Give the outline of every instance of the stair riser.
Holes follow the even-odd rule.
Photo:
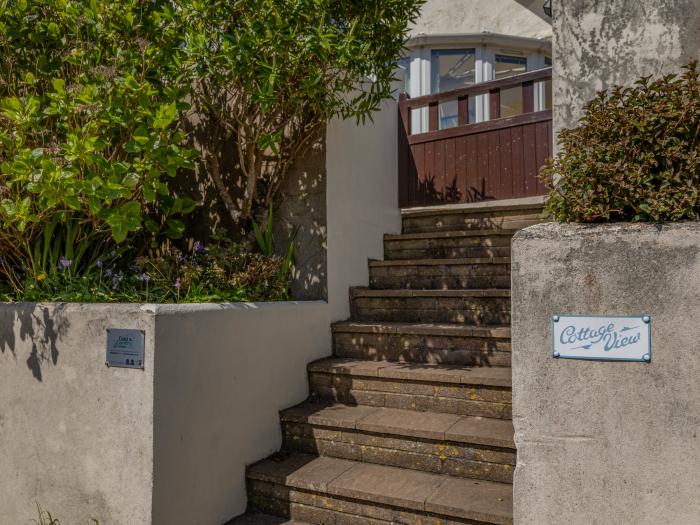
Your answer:
[[[314,426],[307,423],[287,422],[283,424],[284,450],[338,458],[462,477],[508,483],[512,483],[513,472],[515,463],[515,452],[510,450],[432,440],[423,440],[350,430]]]
[[[308,374],[312,394],[320,399],[351,405],[363,405],[445,413],[507,419],[512,417],[510,388],[441,383],[418,382],[405,379],[390,379],[312,372]]]
[[[421,363],[441,363],[454,365],[507,367],[511,364],[510,341],[506,339],[417,335],[335,332],[333,337],[335,356],[340,357],[378,361],[397,361]]]
[[[496,288],[505,289],[510,288],[510,264],[474,264],[470,265],[436,265],[414,266],[378,266],[370,267],[370,287],[376,289],[467,289]]]
[[[455,323],[479,325],[505,325],[510,323],[510,298],[505,297],[378,297],[359,296],[353,298],[352,303],[353,320],[361,321],[445,323]]]
[[[481,214],[450,214],[415,217],[404,217],[402,223],[402,233],[422,233],[448,231],[505,229],[512,230],[518,230],[542,222],[539,216],[540,212],[532,213],[516,212],[508,215],[487,213]]]
[[[484,523],[475,521],[399,508],[347,498],[286,487],[282,485],[262,481],[248,480],[249,504],[255,510],[289,519],[293,519],[313,525],[387,525],[391,524],[422,525],[484,525]]]
[[[384,260],[433,259],[478,258],[501,257],[510,257],[511,253],[510,243],[511,236],[499,236],[495,237],[468,237],[392,240],[384,240]]]

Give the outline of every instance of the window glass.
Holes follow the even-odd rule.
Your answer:
[[[474,48],[466,48],[462,49],[431,50],[431,93],[436,93],[448,91],[472,85],[475,83],[476,64]],[[439,104],[439,129],[444,129],[456,126],[458,122],[458,105],[456,100]],[[469,121],[474,122],[474,101],[470,97],[469,104]]]
[[[526,57],[496,54],[494,68],[494,78],[497,79],[505,78],[524,73],[527,71],[527,61]],[[518,86],[500,90],[500,117],[503,118],[523,114],[522,88]]]
[[[475,52],[474,48],[464,49],[432,50],[431,54],[431,93],[443,92],[468,86],[473,85],[475,81]]]
[[[527,72],[527,61],[526,57],[505,55],[501,54],[496,54],[495,58],[494,73],[494,79],[500,79]]]

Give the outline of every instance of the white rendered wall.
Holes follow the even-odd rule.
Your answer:
[[[544,0],[427,0],[421,12],[421,16],[410,32],[414,36],[420,33],[433,34],[467,33],[488,32],[533,38],[546,38],[551,36],[551,20],[544,13],[542,6]]]
[[[381,110],[374,115],[374,122],[359,127],[354,121],[332,121],[327,128],[327,213],[328,235],[328,298],[331,316],[335,320],[347,318],[349,314],[348,290],[349,286],[368,286],[368,258],[383,259],[383,234],[400,232],[400,214],[398,202],[397,128],[398,124],[397,105],[394,100],[384,102]]]

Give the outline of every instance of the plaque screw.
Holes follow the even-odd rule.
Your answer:
[[[643,316],[642,318],[643,322],[648,324],[649,322],[650,324],[650,320],[651,320],[649,316]]]
[[[558,358],[560,357],[560,353],[558,351],[554,351],[556,352],[553,352],[553,356],[554,358]]]
[[[651,361],[651,357],[650,354],[646,353],[648,354],[644,354],[642,358],[647,363]]]
[[[560,316],[558,315],[553,315],[552,317],[552,321],[554,322],[558,322],[560,320]]]

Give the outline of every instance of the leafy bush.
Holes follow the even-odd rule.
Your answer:
[[[326,122],[332,117],[355,118],[364,122],[390,96],[397,58],[402,53],[409,23],[414,21],[424,0],[179,0],[178,5],[187,44],[183,49],[188,58],[183,61],[195,86],[193,99],[208,127],[203,148],[208,172],[233,221],[242,225],[265,212],[276,196],[293,161],[308,148]],[[220,163],[225,151],[237,151],[240,178],[236,181],[226,180]]]
[[[602,92],[588,104],[578,126],[561,132],[559,136],[560,152],[541,172],[541,179],[553,187],[546,208],[556,220],[583,222],[612,221],[667,221],[696,218],[700,209],[700,74],[696,63],[690,63],[680,75],[669,75],[658,79],[642,78],[632,87],[616,87],[608,92]]]
[[[245,300],[285,298],[294,252],[291,244],[282,259],[273,255],[271,215],[263,226],[254,228],[262,255],[247,254],[240,243],[214,242],[207,253],[191,254],[182,217],[196,209],[195,201],[172,191],[168,179],[189,172],[198,154],[188,143],[202,151],[209,173],[234,221],[248,232],[258,212],[270,208],[292,162],[307,149],[327,120],[333,117],[367,119],[390,94],[396,58],[400,55],[409,22],[416,18],[422,0],[110,0],[0,0],[0,287],[7,298],[28,300],[135,301]],[[237,179],[230,180],[231,167],[223,165],[229,151],[237,152]],[[206,128],[187,135],[185,122]]]
[[[191,243],[185,251],[169,245],[151,254],[130,259],[127,252],[116,249],[95,260],[82,271],[75,271],[75,261],[62,256],[50,271],[43,271],[35,277],[26,277],[22,285],[21,296],[8,290],[0,294],[2,300],[90,302],[143,302],[168,303],[280,300],[289,299],[288,279],[292,261],[287,258],[251,253],[245,246],[225,240],[206,246],[199,242]]]
[[[193,210],[196,204],[189,198],[175,198],[168,189],[167,179],[191,164],[194,151],[182,146],[185,136],[179,124],[187,92],[176,70],[180,35],[175,31],[167,3],[118,0],[108,2],[59,0],[19,0],[0,3],[0,220],[3,226],[0,235],[0,274],[18,287],[22,271],[40,272],[36,254],[47,255],[47,247],[84,250],[92,253],[140,232],[176,238],[183,236],[184,226],[178,216]],[[64,239],[56,244],[53,237]],[[71,258],[66,251],[59,255]]]

